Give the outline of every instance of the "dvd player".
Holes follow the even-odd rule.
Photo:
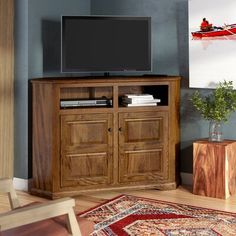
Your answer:
[[[111,106],[112,104],[112,99],[89,99],[87,100],[62,100],[60,101],[60,105],[62,108],[71,107],[84,107],[89,106]]]

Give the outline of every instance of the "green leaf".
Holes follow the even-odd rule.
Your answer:
[[[233,88],[233,81],[228,81],[224,80],[224,81],[219,83],[215,90],[210,94],[206,96],[202,96],[199,92],[200,91],[195,91],[192,96],[190,100],[192,101],[193,105],[200,113],[203,117],[204,119],[211,120],[227,122],[232,112],[236,111],[236,92]]]

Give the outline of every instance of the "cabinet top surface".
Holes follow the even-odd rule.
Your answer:
[[[165,76],[161,77],[157,76],[158,77],[152,76],[122,76],[98,77],[89,76],[87,77],[48,77],[31,79],[32,84],[33,83],[45,83],[60,84],[64,84],[79,83],[77,84],[84,83],[98,83],[96,84],[102,83],[113,84],[120,83],[141,82],[145,83],[146,82],[168,82],[181,80],[179,76]]]

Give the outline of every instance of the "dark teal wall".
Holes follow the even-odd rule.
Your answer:
[[[29,128],[30,126],[28,100],[30,100],[30,96],[28,92],[28,80],[32,78],[54,75],[55,76],[60,76],[60,23],[61,15],[76,15],[80,14],[85,15],[90,15],[90,1],[84,0],[15,0],[15,147],[14,176],[20,178],[26,179],[31,176],[31,165],[30,136],[31,132]]]
[[[183,172],[192,173],[192,144],[194,140],[208,136],[208,122],[202,119],[199,114],[195,111],[189,99],[194,90],[189,88],[189,84],[188,41],[188,0],[105,0],[91,0],[91,10],[92,14],[103,15],[127,15],[150,16],[152,17],[153,70],[153,73],[156,73],[172,75],[179,75],[182,77],[181,88],[181,102],[180,106],[181,116],[180,126],[181,130],[181,142],[180,165],[180,171]],[[236,124],[236,112],[227,124],[225,124],[224,131],[225,138],[236,139],[236,134],[235,130]],[[209,93],[210,90],[200,90],[205,93]]]
[[[181,102],[180,106],[181,116],[180,124],[181,128],[181,140],[180,171],[185,172],[192,173],[192,144],[194,140],[208,136],[208,122],[203,120],[193,109],[192,105],[189,101],[190,96],[194,90],[188,88],[188,76],[189,72],[188,57],[188,0],[77,0],[15,0],[16,11],[15,26],[15,93],[15,176],[21,178],[27,178],[31,176],[31,164],[30,143],[30,131],[28,128],[30,110],[28,113],[28,99],[30,102],[30,97],[28,93],[28,80],[35,77],[52,76],[63,76],[60,72],[60,21],[61,15],[88,15],[92,14],[99,15],[118,15],[141,16],[152,16],[152,43],[153,65],[153,73],[173,75],[179,75],[182,77],[181,88]],[[236,134],[235,130],[236,124],[236,112],[231,118],[228,124],[225,125],[224,133],[226,138],[236,139]],[[210,90],[200,90],[206,94]]]
[[[117,15],[140,16],[152,16],[152,44],[153,66],[153,72],[163,74],[175,75],[179,73],[180,69],[179,57],[186,52],[187,48],[186,39],[187,41],[187,35],[177,33],[187,28],[187,22],[185,19],[187,16],[187,1],[151,0],[111,0],[113,1],[105,0],[91,0],[91,13],[101,15]],[[186,68],[182,68],[186,73],[188,65],[184,64]],[[185,51],[183,52],[183,47]]]
[[[15,38],[15,66],[14,89],[14,114],[15,118],[14,125],[14,176],[22,178],[27,178],[28,176],[28,125],[28,61],[28,0],[23,0],[21,1],[15,0],[15,23],[15,30],[14,34]]]
[[[29,78],[48,76],[48,75],[57,76],[63,76],[60,72],[60,50],[61,24],[61,15],[90,15],[90,1],[86,0],[28,0],[29,4],[28,11],[28,46],[29,50],[28,53],[29,65],[28,69],[29,73]]]

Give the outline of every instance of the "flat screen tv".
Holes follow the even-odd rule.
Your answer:
[[[121,16],[117,17],[99,16],[62,16],[62,72],[109,72],[128,72],[151,71],[151,17],[127,17]]]

